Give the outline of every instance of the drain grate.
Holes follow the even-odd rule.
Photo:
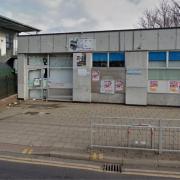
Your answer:
[[[115,164],[107,163],[103,165],[103,171],[113,172],[117,172],[121,173],[122,171],[122,165],[120,164]]]

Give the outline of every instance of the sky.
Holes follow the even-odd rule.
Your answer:
[[[69,32],[84,31],[109,30],[138,28],[137,24],[138,20],[142,15],[143,11],[147,8],[151,9],[155,7],[159,4],[160,0],[0,0],[0,15],[2,15],[28,25],[41,29],[43,34],[44,33]]]

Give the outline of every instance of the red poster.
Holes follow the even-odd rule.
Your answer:
[[[92,81],[96,82],[100,80],[100,72],[98,71],[93,70],[92,73]]]
[[[115,91],[123,91],[124,89],[124,82],[121,80],[116,80],[115,85]]]
[[[150,83],[150,91],[152,92],[156,92],[158,88],[158,81],[156,80],[151,80]]]

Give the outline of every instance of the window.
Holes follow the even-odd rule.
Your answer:
[[[166,61],[166,52],[149,52],[149,61]]]
[[[179,70],[173,69],[150,69],[148,75],[148,79],[151,80],[166,80],[164,81],[169,80],[180,80],[180,70],[178,69]]]
[[[13,35],[11,34],[6,34],[6,48],[9,49],[13,49]]]
[[[180,52],[169,52],[169,61],[180,61]]]
[[[109,67],[124,67],[125,65],[125,53],[123,52],[119,52],[121,53],[110,53],[109,56]]]
[[[125,53],[123,52],[114,52],[110,53],[94,53],[93,56],[93,67],[124,67],[125,65]]]
[[[152,67],[150,68],[155,67],[166,67],[166,62],[167,56],[166,52],[160,52],[156,51],[158,52],[149,52],[149,67]]]
[[[93,67],[107,67],[108,63],[108,53],[94,53],[93,56]]]
[[[169,67],[177,67],[175,68],[180,67],[180,52],[178,51],[171,51],[173,52],[169,52],[169,65],[168,63]]]

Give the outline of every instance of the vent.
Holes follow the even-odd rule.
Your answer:
[[[103,171],[113,172],[117,172],[121,173],[122,172],[122,168],[121,164],[104,164],[103,167]]]

